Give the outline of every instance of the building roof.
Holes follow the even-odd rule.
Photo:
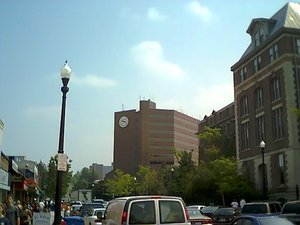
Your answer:
[[[274,34],[281,28],[283,28],[300,29],[300,3],[290,2],[286,4],[277,12],[269,19],[263,18],[257,18],[252,20],[247,30],[247,34],[248,32],[252,37],[253,33],[252,32],[257,24],[267,24],[267,25],[269,29],[268,37],[272,36]],[[251,42],[247,49],[242,56],[241,59],[248,55],[251,51],[253,51],[255,47],[253,42]]]

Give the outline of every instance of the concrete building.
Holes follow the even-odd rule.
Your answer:
[[[152,168],[159,168],[163,165],[176,165],[175,151],[183,151],[192,152],[192,158],[197,164],[198,158],[198,139],[195,135],[197,131],[199,120],[173,110],[161,109],[157,109],[155,103],[149,100],[142,100],[140,103],[140,111],[131,110],[115,112],[114,123],[114,169],[120,169],[125,172],[132,174],[136,173],[139,165],[148,166]]]
[[[93,163],[90,167],[90,169],[93,173],[95,176],[97,180],[101,180],[105,178],[105,175],[111,171],[112,171],[112,166],[105,166],[102,164],[97,163]]]
[[[270,198],[275,199],[284,198],[288,200],[299,198],[298,186],[300,182],[300,175],[296,172],[300,171],[299,118],[293,113],[293,109],[299,109],[300,101],[300,3],[287,3],[269,19],[261,18],[253,19],[246,32],[251,36],[251,43],[238,61],[232,67],[234,82],[234,89],[236,126],[237,158],[243,171],[256,185],[257,189],[262,190],[264,180],[266,180],[267,190]],[[264,158],[259,144],[262,140],[266,143],[265,154]],[[263,157],[265,161],[266,179],[263,179]]]
[[[236,155],[236,143],[235,138],[236,140],[235,131],[235,106],[234,102],[228,105],[217,111],[213,110],[210,116],[205,115],[205,117],[199,122],[198,127],[198,134],[205,132],[205,127],[216,128],[220,128],[222,136],[221,139],[220,148],[221,154],[227,157]],[[199,160],[206,160],[203,147],[204,143],[199,139]]]

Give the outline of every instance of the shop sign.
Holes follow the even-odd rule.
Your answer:
[[[2,169],[0,167],[0,183],[6,185],[8,185],[8,173]]]

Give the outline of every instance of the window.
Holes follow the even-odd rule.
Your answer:
[[[283,136],[283,130],[282,113],[282,107],[280,107],[273,110],[272,109],[272,114],[273,136],[273,140],[277,140],[282,138]]]
[[[258,46],[262,43],[263,39],[263,29],[260,29],[255,33],[254,38],[254,42],[256,48]]]
[[[300,39],[297,39],[296,42],[296,49],[298,54],[300,54]]]
[[[255,73],[259,71],[261,68],[261,57],[260,56],[254,59],[254,71]]]
[[[284,177],[285,179],[284,173],[285,163],[284,154],[282,153],[281,152],[278,156],[279,173],[280,177],[279,175],[280,179],[280,184],[285,184],[285,180]]]
[[[247,77],[247,68],[245,67],[241,69],[240,74],[240,79],[242,83]]]
[[[272,62],[278,58],[278,45],[276,44],[274,45],[269,49],[270,61],[271,62]]]
[[[273,80],[272,78],[271,85],[271,95],[272,101],[275,101],[281,98],[280,86],[280,82],[279,78],[274,78]]]
[[[247,96],[243,96],[240,101],[240,110],[241,114],[239,115],[243,116],[248,114],[249,112],[248,104],[248,100]]]
[[[242,149],[245,149],[249,147],[250,146],[250,142],[249,127],[249,121],[242,123],[241,128],[241,139]]]
[[[155,216],[155,208],[154,201],[140,201],[136,202],[133,202],[130,209],[129,223],[132,224],[154,224],[156,223]]]
[[[256,144],[259,145],[261,141],[261,140],[265,140],[265,116],[263,115],[256,118]]]
[[[160,216],[160,223],[184,223],[185,221],[185,217],[181,203],[178,201],[168,201],[163,200],[159,201],[159,208],[161,213]]]
[[[258,109],[263,107],[264,106],[263,101],[263,89],[259,87],[259,89],[258,87],[255,91],[255,109]]]

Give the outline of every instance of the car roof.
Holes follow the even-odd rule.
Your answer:
[[[177,199],[181,200],[182,199],[181,197],[173,196],[162,196],[156,195],[153,195],[149,196],[134,196],[120,197],[116,198],[110,201],[119,200],[128,200],[143,199]]]

